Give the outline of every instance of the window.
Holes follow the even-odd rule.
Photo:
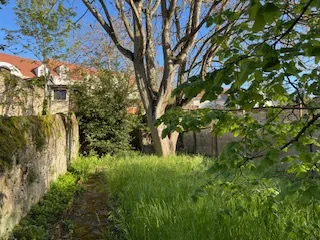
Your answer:
[[[67,94],[66,89],[55,89],[54,92],[54,100],[66,100],[66,96]]]

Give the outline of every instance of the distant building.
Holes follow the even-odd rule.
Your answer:
[[[216,100],[210,101],[206,100],[206,101],[201,102],[202,97],[203,97],[205,92],[204,91],[200,93],[187,104],[184,108],[189,110],[196,109],[210,108],[211,109],[221,109],[225,108],[225,104],[228,97],[228,96],[225,92],[229,89],[224,89],[224,91],[222,94],[218,95]]]
[[[55,60],[50,59],[46,65],[38,61],[24,58],[17,56],[0,53],[0,115],[36,115],[41,114],[42,110],[44,95],[44,88],[31,86],[31,82],[41,82],[41,78],[44,79],[44,76],[47,80],[47,85],[48,107],[49,112],[53,114],[58,113],[67,113],[70,109],[70,96],[69,87],[84,78],[95,76],[98,72],[97,70]],[[15,92],[10,91],[9,82],[4,80],[9,77],[7,76],[16,77],[16,81]],[[138,111],[136,107],[132,107],[127,111],[134,114]],[[131,77],[128,85],[133,86],[135,82],[134,78]],[[129,98],[133,98],[137,95],[134,92],[130,94]]]
[[[12,55],[1,53],[0,56],[0,66],[3,76],[5,70],[12,75],[21,80],[20,85],[23,86],[25,82],[31,81],[37,78],[39,83],[40,79],[46,76],[47,80],[47,92],[49,101],[48,105],[50,113],[67,113],[70,107],[68,87],[76,81],[81,80],[83,77],[92,75],[96,73],[96,70],[77,66],[73,64],[60,62],[55,60],[49,60],[47,64],[45,65],[41,62]],[[6,115],[19,115],[24,113],[18,110],[24,107],[31,108],[28,106],[20,106],[21,104],[16,101],[18,101],[17,96],[8,97],[4,93],[2,97],[4,100],[1,114]],[[25,114],[30,115],[39,114],[42,110],[42,106],[38,106],[34,109],[26,111]],[[44,93],[40,93],[39,89],[35,90],[35,88],[32,90],[37,91],[37,96],[33,96],[38,99],[38,105],[42,102],[39,98],[44,98]],[[2,89],[4,90],[7,88],[2,84]],[[19,89],[20,94],[23,89]]]

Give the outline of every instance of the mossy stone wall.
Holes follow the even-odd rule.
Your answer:
[[[13,117],[0,117],[0,239],[6,239],[9,233],[22,217],[26,215],[33,204],[37,203],[47,191],[50,187],[50,183],[60,175],[66,172],[68,165],[73,158],[77,157],[79,144],[78,135],[78,124],[74,115],[52,115],[50,116],[35,116]]]

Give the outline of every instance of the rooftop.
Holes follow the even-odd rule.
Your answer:
[[[0,62],[7,63],[11,64],[19,70],[23,76],[21,77],[24,79],[28,79],[32,78],[37,77],[35,70],[36,69],[43,64],[42,63],[42,62],[35,60],[25,58],[14,55],[4,54],[6,53],[0,53]],[[92,74],[96,73],[97,71],[96,69],[88,68],[74,64],[55,60],[51,59],[49,59],[48,64],[50,71],[53,76],[59,76],[59,74],[57,70],[58,67],[63,65],[69,69],[70,79],[74,80],[78,80],[82,78],[83,75]]]

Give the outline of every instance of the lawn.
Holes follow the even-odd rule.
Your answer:
[[[298,205],[294,195],[279,203],[273,199],[279,193],[277,190],[280,184],[286,184],[283,180],[275,179],[261,183],[240,178],[234,182],[227,182],[208,174],[206,170],[211,161],[198,157],[179,156],[164,159],[153,156],[129,156],[121,158],[109,159],[106,171],[109,191],[117,205],[117,217],[119,221],[119,227],[127,239],[134,239],[138,240],[147,239],[197,240],[208,239],[224,240],[229,239],[257,240],[278,239],[319,239],[320,231],[319,204],[314,204],[307,207]]]
[[[197,156],[181,156],[165,158],[161,158],[154,156],[142,156],[135,153],[123,156],[113,157],[107,156],[100,159],[94,157],[88,158],[82,158],[73,163],[72,174],[79,176],[85,181],[92,174],[100,171],[105,177],[104,185],[108,194],[110,213],[109,219],[113,233],[108,234],[108,239],[163,240],[205,240],[209,239],[220,240],[259,240],[286,240],[319,239],[320,233],[319,229],[320,223],[319,211],[320,205],[315,203],[308,206],[300,205],[294,194],[279,203],[274,197],[279,194],[279,185],[289,183],[284,180],[275,179],[262,181],[255,181],[239,178],[234,181],[227,181],[219,176],[212,175],[206,172],[212,160]]]

